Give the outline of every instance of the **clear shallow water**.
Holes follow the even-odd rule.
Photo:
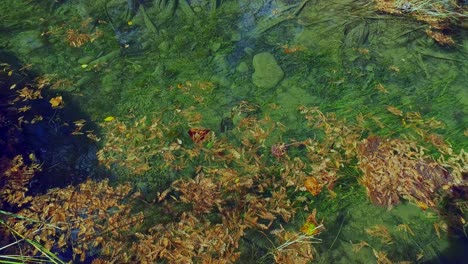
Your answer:
[[[353,122],[360,113],[378,118],[383,125],[373,132],[381,136],[398,137],[404,130],[401,119],[388,111],[388,106],[393,106],[405,112],[419,112],[426,118],[434,117],[444,122],[446,127],[438,131],[457,151],[466,147],[466,138],[463,134],[467,123],[467,59],[468,43],[465,30],[459,29],[454,35],[456,44],[451,47],[440,46],[426,35],[426,25],[408,19],[378,13],[369,1],[219,1],[216,9],[204,1],[191,1],[191,11],[177,5],[173,14],[169,6],[160,8],[153,2],[98,1],[62,2],[13,1],[5,4],[1,27],[0,47],[39,76],[48,76],[53,87],[47,91],[51,98],[61,94],[67,107],[75,115],[66,117],[70,120],[84,118],[91,124],[100,123],[110,116],[126,121],[178,109],[203,113],[203,118],[197,125],[222,134],[222,119],[235,117],[241,102],[248,102],[256,116],[267,116],[282,124],[282,130],[274,135],[284,142],[305,137],[309,132],[297,108],[302,105],[319,107],[324,112],[335,112],[339,118],[345,118]],[[372,242],[375,248],[381,246],[394,260],[415,260],[422,251],[422,261],[435,261],[452,246],[449,240],[438,239],[432,227],[437,218],[423,211],[411,214],[417,207],[407,204],[390,211],[370,205],[362,191],[352,191],[345,183],[336,188],[344,193],[331,203],[328,197],[319,197],[313,201],[328,228],[321,236],[323,243],[316,246],[319,262],[368,263],[375,260],[370,246],[354,253],[351,243],[368,240],[366,228],[381,224],[393,226],[410,222],[417,239],[392,229],[395,243],[387,245],[378,239]],[[244,254],[243,261],[260,259],[258,251]],[[126,172],[114,167],[113,178],[127,177]],[[257,54],[267,54],[259,63],[254,61]],[[150,172],[138,184],[150,180]],[[87,34],[81,40],[76,34]],[[185,133],[182,128],[175,135]]]

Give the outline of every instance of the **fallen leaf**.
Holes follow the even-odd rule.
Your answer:
[[[109,116],[105,118],[104,119],[105,122],[110,122],[116,119],[114,118],[116,117],[110,116]]]
[[[51,98],[49,102],[50,102],[51,106],[54,108],[61,106],[63,103],[63,101],[62,96],[56,96],[58,97]]]

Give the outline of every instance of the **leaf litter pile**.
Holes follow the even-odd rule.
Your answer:
[[[467,154],[462,150],[456,154],[448,144],[432,131],[442,125],[434,119],[425,120],[418,113],[397,113],[405,119],[406,132],[393,139],[374,135],[372,127],[381,125],[376,119],[359,116],[353,122],[338,118],[334,113],[324,113],[315,107],[299,106],[297,114],[302,116],[308,133],[302,138],[287,138],[287,127],[256,111],[233,111],[232,120],[225,121],[221,130],[203,125],[203,115],[192,106],[186,109],[172,108],[155,115],[137,118],[111,118],[102,124],[102,146],[98,154],[99,163],[111,169],[120,168],[128,182],[111,188],[107,181],[97,182],[89,180],[77,186],[49,190],[46,194],[31,196],[27,193],[28,182],[38,165],[34,163],[25,164],[21,158],[1,163],[2,180],[5,184],[0,190],[2,202],[19,208],[17,216],[4,222],[8,228],[0,231],[13,230],[22,236],[39,242],[48,250],[61,251],[72,250],[74,258],[84,261],[88,257],[93,257],[93,263],[122,263],[127,262],[150,263],[163,260],[173,263],[231,263],[241,258],[242,244],[253,230],[262,235],[272,244],[264,250],[264,258],[269,258],[279,263],[306,263],[314,259],[314,243],[320,243],[320,233],[326,231],[326,224],[319,218],[320,212],[309,206],[315,197],[324,193],[332,199],[337,196],[333,188],[348,176],[343,168],[360,168],[359,182],[365,187],[369,199],[376,205],[390,208],[404,200],[416,203],[421,209],[436,208],[441,198],[453,188],[466,186],[463,177],[467,170]],[[299,222],[294,216],[305,211],[309,215],[299,228],[287,223]],[[25,245],[22,252],[34,254],[38,248]],[[232,109],[239,109],[249,102],[243,101]],[[466,204],[460,204],[460,210],[465,210]]]

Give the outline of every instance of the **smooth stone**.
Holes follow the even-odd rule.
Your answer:
[[[269,89],[274,87],[283,79],[284,75],[283,71],[272,54],[267,52],[263,52],[255,55],[253,61],[254,72],[252,75],[252,80],[254,85],[260,88]]]
[[[240,32],[234,31],[236,32],[232,32],[231,37],[231,41],[236,42],[240,41],[242,38],[242,36]]]
[[[214,52],[218,51],[220,49],[221,45],[221,43],[217,42],[213,43],[211,46],[211,50]]]
[[[215,66],[215,72],[217,73],[221,73],[225,74],[229,72],[231,69],[231,68],[228,62],[226,55],[222,54],[216,54],[213,59],[213,63]]]
[[[116,92],[116,87],[115,83],[117,83],[119,82],[117,76],[112,74],[107,74],[106,76],[105,74],[101,81],[101,89],[104,93],[109,94],[115,92]]]
[[[87,64],[94,60],[94,57],[92,56],[84,56],[86,57],[79,58],[77,62],[80,64]]]
[[[254,49],[250,48],[251,47],[246,47],[245,49],[244,47],[244,52],[250,56],[254,53]]]
[[[236,68],[236,70],[240,73],[244,73],[248,72],[249,68],[246,62],[241,62]]]
[[[16,36],[12,42],[16,47],[18,49],[19,53],[27,54],[32,52],[37,49],[44,47],[44,42],[42,38],[41,37],[41,32],[33,30],[29,30],[31,31],[25,31],[20,33]]]

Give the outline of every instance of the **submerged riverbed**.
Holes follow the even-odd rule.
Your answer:
[[[468,53],[466,24],[467,8],[463,1],[450,7],[423,4],[392,1],[296,1],[292,0],[144,1],[19,1],[4,2],[0,16],[0,57],[5,73],[4,79],[13,78],[8,88],[16,110],[26,106],[40,110],[29,116],[18,110],[14,117],[21,118],[24,127],[14,134],[24,146],[15,154],[33,155],[42,166],[41,177],[32,178],[28,195],[46,195],[51,187],[77,186],[89,180],[107,179],[132,210],[110,202],[104,211],[110,215],[137,222],[133,230],[126,225],[117,236],[113,222],[96,227],[86,221],[92,213],[78,214],[79,219],[65,217],[59,221],[85,221],[88,225],[73,226],[70,237],[50,234],[37,240],[63,259],[93,260],[195,262],[218,260],[222,263],[306,263],[310,261],[325,263],[455,262],[462,259],[466,245],[466,177]],[[31,96],[12,83],[25,83],[42,91],[42,98]],[[452,18],[434,22],[426,17],[434,14],[435,10]],[[6,206],[20,215],[29,209],[20,204]],[[393,9],[381,7],[386,3],[402,4]],[[127,193],[117,188],[129,183]],[[3,157],[12,156],[13,152],[4,151]]]

